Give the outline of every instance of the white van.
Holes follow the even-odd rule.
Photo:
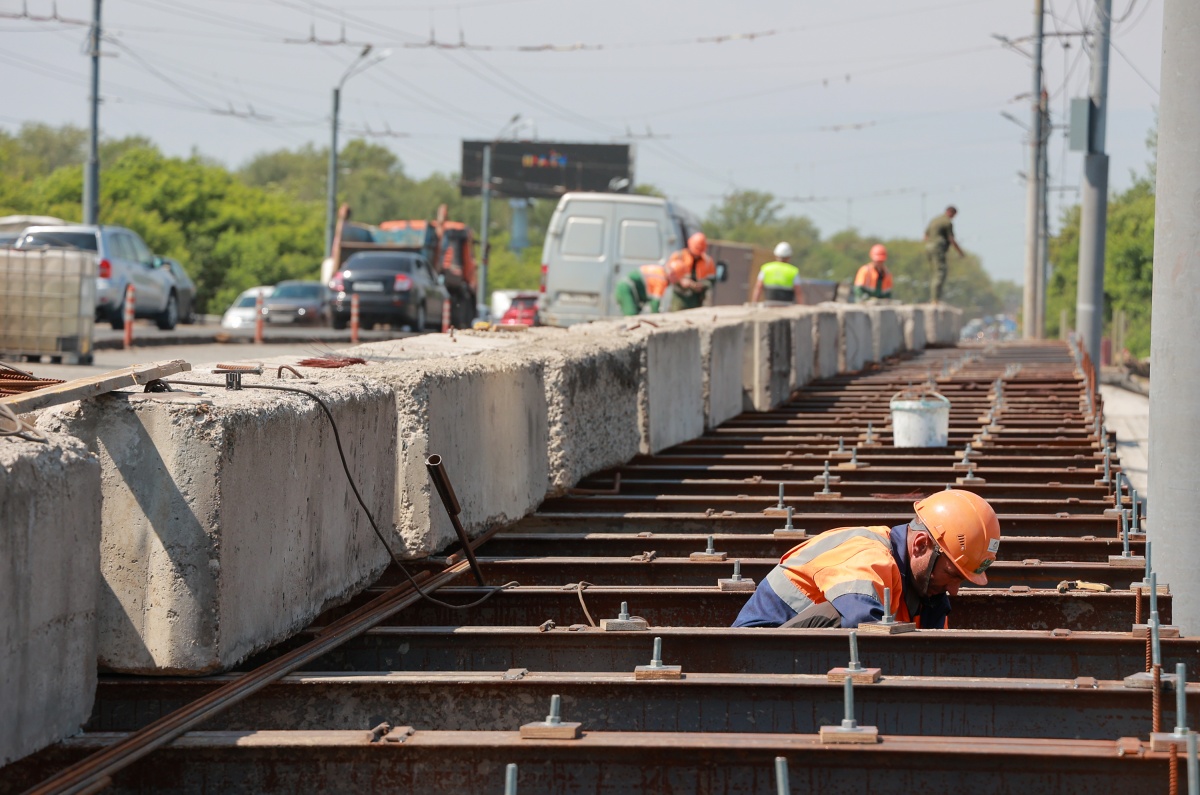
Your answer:
[[[685,210],[660,197],[606,193],[573,192],[563,195],[551,219],[544,244],[539,312],[543,324],[561,326],[621,315],[613,295],[617,282],[639,266],[651,263],[665,264],[671,253],[682,247],[689,236],[700,230],[699,221]]]

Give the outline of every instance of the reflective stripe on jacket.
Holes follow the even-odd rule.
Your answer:
[[[824,533],[789,550],[765,580],[781,600],[798,613],[813,604],[829,601],[843,613],[844,626],[856,627],[859,622],[840,609],[841,597],[852,597],[846,602],[859,605],[866,602],[882,607],[884,587],[891,588],[891,607],[897,621],[911,621],[909,610],[903,599],[903,574],[893,555],[889,538],[892,529],[881,526],[841,528]]]

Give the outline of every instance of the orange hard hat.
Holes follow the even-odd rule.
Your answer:
[[[705,234],[701,232],[696,232],[688,238],[687,245],[688,250],[695,256],[700,257],[706,252],[707,246],[707,239]]]
[[[987,584],[986,569],[995,561],[999,547],[1000,531],[998,520],[994,510],[986,500],[969,491],[953,489],[942,491],[914,503],[916,515],[929,531],[936,542],[963,576],[972,583],[982,586]]]
[[[870,259],[875,262],[887,261],[888,255],[886,247],[882,244],[875,244],[870,251]]]

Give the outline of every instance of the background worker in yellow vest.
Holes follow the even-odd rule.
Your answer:
[[[773,301],[803,304],[804,302],[801,280],[798,269],[789,262],[794,252],[788,242],[780,242],[774,249],[775,261],[769,262],[761,266],[751,299],[751,303],[757,303],[764,299]]]
[[[655,264],[641,265],[618,282],[614,292],[614,297],[624,316],[630,316],[640,314],[643,308],[648,305],[651,313],[659,312],[661,299],[668,285],[667,273],[663,266]]]
[[[856,275],[854,286],[854,295],[856,300],[861,301],[891,298],[891,294],[893,283],[892,275],[885,265],[888,255],[885,245],[875,244],[870,251],[870,262],[861,266]]]

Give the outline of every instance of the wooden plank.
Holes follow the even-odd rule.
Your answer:
[[[183,360],[166,361],[135,365],[108,373],[76,379],[27,393],[0,398],[0,404],[9,408],[17,415],[45,408],[92,397],[126,387],[144,385],[152,381],[192,369],[191,364]]]

